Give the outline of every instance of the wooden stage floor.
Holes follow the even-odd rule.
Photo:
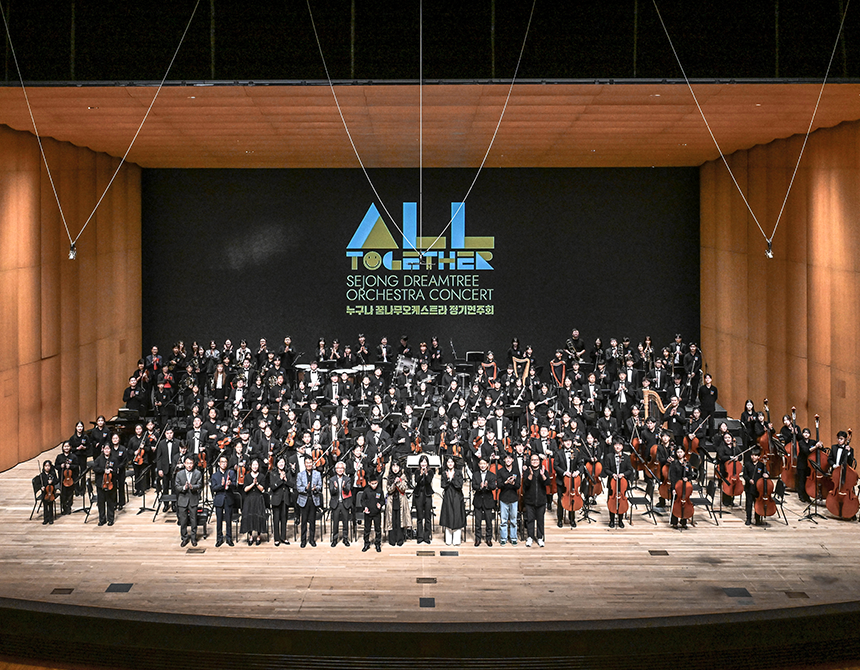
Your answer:
[[[214,528],[195,554],[181,547],[174,515],[135,514],[141,500],[134,497],[112,527],[97,527],[96,509],[85,526],[82,512],[59,518],[53,525],[43,526],[40,517],[28,520],[33,501],[30,479],[38,472],[36,458],[0,475],[0,597],[59,604],[164,613],[277,620],[419,623],[575,621],[669,617],[782,609],[860,600],[860,529],[857,524],[829,518],[816,524],[798,520],[802,507],[792,493],[787,503],[788,527],[772,518],[768,527],[746,527],[742,509],[724,512],[718,528],[697,509],[698,526],[686,531],[671,530],[665,516],[657,526],[635,512],[633,527],[609,530],[605,506],[596,523],[558,530],[554,511],[546,514],[547,547],[474,547],[471,537],[458,548],[446,547],[437,532],[431,545],[410,543],[362,554],[361,543],[332,549],[325,537],[315,548],[300,549],[297,544],[275,548],[272,544],[214,548]],[[110,584],[131,584],[128,592],[107,592]],[[441,555],[456,548],[457,556]]]

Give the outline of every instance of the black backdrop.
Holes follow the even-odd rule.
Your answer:
[[[402,333],[414,344],[437,334],[448,358],[451,339],[460,358],[468,350],[507,351],[512,335],[533,346],[538,360],[545,362],[576,326],[590,346],[595,337],[628,336],[635,343],[650,333],[657,344],[668,343],[679,330],[687,341],[699,339],[699,185],[697,168],[647,169],[484,169],[465,205],[465,235],[495,237],[490,269],[464,273],[478,276],[479,286],[492,289],[492,314],[458,315],[348,315],[347,308],[357,303],[347,299],[347,275],[396,275],[399,283],[416,272],[367,271],[351,271],[346,247],[375,198],[361,171],[342,169],[147,169],[143,171],[143,347],[167,347],[176,339],[201,341],[247,338],[252,349],[260,336],[277,345],[290,333],[298,350],[311,353],[319,336],[354,343],[358,332],[364,332],[373,345],[384,334],[394,346]],[[423,236],[438,236],[451,217],[451,203],[462,199],[475,173],[471,169],[424,170]],[[415,169],[371,170],[370,174],[384,204],[401,226],[403,201],[418,202],[419,176]],[[391,234],[399,245],[403,237],[389,224]],[[455,301],[430,301],[441,306]]]

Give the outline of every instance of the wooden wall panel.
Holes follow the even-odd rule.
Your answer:
[[[132,165],[124,167],[98,213],[78,242],[78,260],[68,260],[69,243],[46,170],[40,158],[35,137],[0,126],[0,249],[0,330],[5,336],[0,352],[0,420],[5,429],[0,435],[0,468],[5,469],[31,457],[72,434],[74,422],[81,418],[87,426],[98,414],[113,415],[120,404],[127,373],[132,370],[140,352],[140,169]],[[118,164],[119,160],[46,138],[42,141],[72,237],[76,235],[86,220]]]
[[[706,269],[716,255],[716,281],[702,283],[702,330],[715,344],[705,351],[724,405],[734,417],[740,415],[745,397],[752,397],[758,406],[766,395],[776,420],[796,405],[800,424],[813,428],[813,414],[821,414],[822,439],[832,441],[837,430],[857,426],[857,408],[860,401],[860,377],[856,363],[860,356],[860,339],[853,333],[860,316],[860,228],[856,223],[856,212],[860,210],[860,122],[850,122],[811,134],[774,240],[774,260],[764,258],[765,240],[739,199],[728,196],[734,186],[721,163],[715,162],[702,166],[702,265]],[[777,219],[804,137],[796,136],[734,154],[728,159],[765,232],[770,234]],[[734,278],[720,277],[720,266],[731,267]],[[719,221],[721,228],[716,238],[711,235],[712,221]]]

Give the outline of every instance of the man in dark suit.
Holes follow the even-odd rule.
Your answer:
[[[193,546],[197,547],[197,509],[200,498],[200,492],[203,484],[202,473],[195,468],[196,458],[190,454],[184,454],[184,468],[177,473],[174,480],[174,489],[178,495],[176,504],[178,520],[181,528],[181,546],[184,547],[190,542]],[[190,533],[188,528],[190,524]]]
[[[309,456],[304,457],[304,469],[297,475],[297,489],[298,495],[296,503],[299,507],[301,528],[301,541],[300,545],[303,549],[309,542],[312,547],[316,546],[315,538],[316,514],[317,508],[321,506],[320,492],[322,491],[322,482],[320,473],[313,468],[313,459]]]
[[[179,440],[175,439],[173,426],[168,426],[165,430],[161,440],[157,443],[155,456],[156,468],[161,487],[161,495],[170,493],[171,488],[170,483],[171,465],[179,449]]]
[[[614,439],[612,443],[613,451],[604,458],[604,473],[607,477],[607,490],[610,478],[619,481],[622,477],[627,479],[628,483],[631,483],[634,475],[634,470],[627,455],[623,453],[623,442],[619,439]],[[618,528],[624,528],[623,515],[619,514],[615,514],[610,511],[609,515],[610,519],[609,527],[614,528],[617,522]]]
[[[481,542],[481,533],[482,521],[486,526],[484,538],[488,547],[492,545],[495,503],[494,492],[497,488],[496,475],[488,470],[488,461],[482,457],[479,461],[479,468],[472,474],[473,505],[475,525],[475,546],[479,546]]]
[[[335,466],[335,476],[329,480],[329,486],[331,517],[331,546],[335,547],[338,540],[338,526],[342,524],[342,540],[345,547],[350,545],[349,538],[348,525],[351,514],[353,503],[351,478],[345,474],[346,464],[342,461],[338,461]]]
[[[191,429],[187,431],[185,441],[188,448],[188,453],[192,455],[196,458],[202,452],[207,452],[207,462],[210,455],[207,451],[207,446],[210,444],[208,431],[203,428],[202,417],[196,416],[193,420],[193,424]]]
[[[216,512],[217,530],[216,548],[220,546],[225,542],[230,546],[234,546],[232,538],[232,514],[234,501],[233,492],[236,488],[236,471],[228,468],[229,462],[227,456],[221,456],[218,460],[218,466],[211,476],[210,485],[213,495],[213,504]],[[226,521],[226,534],[223,530]]]

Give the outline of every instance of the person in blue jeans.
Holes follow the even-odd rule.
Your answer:
[[[504,466],[497,474],[497,480],[500,491],[499,495],[500,509],[500,543],[503,547],[510,540],[512,545],[517,545],[517,525],[519,492],[521,479],[514,462],[513,453],[506,453],[504,459]]]

